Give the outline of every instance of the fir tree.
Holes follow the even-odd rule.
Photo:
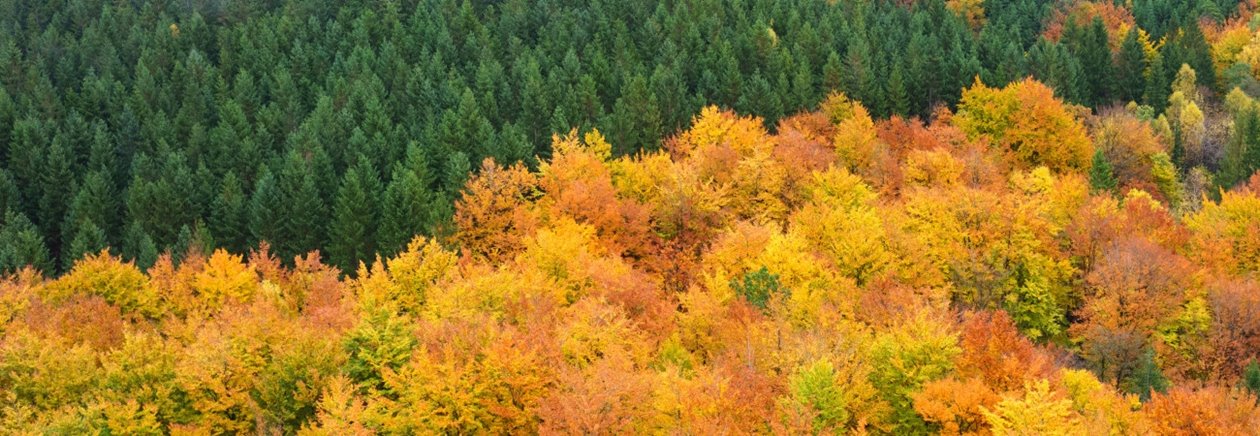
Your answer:
[[[1260,397],[1260,366],[1254,358],[1249,363],[1244,370],[1243,376],[1241,382],[1242,387],[1255,396]]]
[[[1138,39],[1139,31],[1135,28],[1129,30],[1122,42],[1117,58],[1116,66],[1117,88],[1117,97],[1125,102],[1136,101],[1140,100],[1145,89],[1145,74],[1147,67],[1146,57],[1142,42]]]
[[[1153,393],[1157,392],[1161,393],[1166,392],[1169,387],[1169,382],[1163,374],[1161,369],[1155,360],[1155,355],[1153,350],[1148,349],[1142,356],[1134,373],[1129,377],[1128,384],[1128,391],[1138,395],[1141,401],[1145,402],[1150,400]]]
[[[376,171],[366,157],[361,156],[357,165],[346,171],[334,202],[332,220],[329,230],[330,241],[328,251],[330,260],[348,274],[354,274],[360,262],[370,261],[376,250],[375,235],[378,225],[378,214],[380,183]]]
[[[208,225],[208,229],[223,246],[230,251],[238,253],[242,252],[246,249],[249,240],[248,211],[248,204],[240,181],[234,172],[229,171],[222,179],[219,191],[212,203]]]
[[[0,273],[11,273],[27,266],[32,266],[37,270],[49,274],[54,273],[52,260],[42,235],[38,228],[24,215],[15,211],[5,212],[4,220],[0,225]]]
[[[1117,186],[1117,181],[1114,176],[1112,167],[1101,148],[1095,150],[1090,173],[1090,180],[1091,188],[1096,192],[1102,192],[1113,193]]]

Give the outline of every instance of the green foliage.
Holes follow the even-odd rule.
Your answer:
[[[1095,149],[1090,172],[1090,186],[1096,192],[1114,193],[1117,187],[1117,181],[1115,177],[1110,163],[1107,159],[1101,148]]]
[[[392,313],[388,309],[376,308],[361,319],[357,326],[346,334],[342,347],[348,359],[343,370],[353,380],[362,386],[376,390],[382,390],[386,388],[383,372],[387,370],[397,370],[408,361],[417,342],[412,332],[414,327],[407,319]]]
[[[11,210],[6,212],[4,219],[0,226],[0,272],[10,273],[29,265],[40,271],[53,271],[51,256],[45,242],[44,238],[36,227],[21,213]]]
[[[737,295],[744,299],[747,303],[764,311],[768,310],[768,306],[772,300],[783,298],[789,291],[781,286],[778,276],[770,272],[767,267],[763,266],[757,270],[746,273],[741,277],[731,281],[730,285]]]
[[[1168,390],[1170,384],[1155,359],[1155,352],[1149,348],[1141,357],[1133,374],[1124,383],[1127,391],[1138,395],[1142,401],[1149,401],[1153,393],[1162,393]]]
[[[345,272],[353,274],[361,262],[370,262],[376,250],[376,234],[379,223],[378,210],[381,187],[376,170],[366,158],[361,155],[358,164],[347,171],[335,198],[333,219],[329,229],[331,243],[329,247],[330,260]]]
[[[846,408],[849,400],[844,392],[833,366],[829,361],[820,360],[801,368],[788,379],[789,390],[792,400],[808,407],[815,413],[814,422],[814,431],[820,434],[839,428],[849,421],[850,415]]]
[[[1240,383],[1244,389],[1248,390],[1253,395],[1260,397],[1260,365],[1254,359],[1247,364],[1244,370],[1242,379]]]

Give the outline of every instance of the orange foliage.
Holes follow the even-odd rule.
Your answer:
[[[1117,49],[1128,31],[1136,29],[1135,20],[1130,10],[1122,5],[1118,5],[1108,1],[1075,1],[1066,3],[1066,8],[1056,9],[1051,16],[1043,31],[1043,36],[1052,41],[1059,41],[1069,21],[1081,27],[1087,26],[1096,18],[1101,18],[1108,31],[1110,45],[1113,50]]]
[[[1233,390],[1247,362],[1260,356],[1260,290],[1252,276],[1260,262],[1260,178],[1190,213],[1144,191],[1091,196],[1084,175],[1093,145],[1075,111],[1037,81],[1025,80],[998,90],[979,84],[966,92],[958,116],[940,107],[927,123],[914,119],[874,120],[860,103],[834,93],[818,111],[784,118],[772,135],[759,119],[709,107],[660,152],[613,159],[610,146],[597,131],[555,137],[553,157],[535,170],[485,161],[457,200],[453,234],[440,239],[416,238],[401,253],[364,264],[353,279],[324,264],[316,251],[282,263],[265,245],[243,257],[223,251],[162,257],[146,272],[107,253],[89,255],[59,279],[45,280],[30,268],[0,280],[0,432],[26,433],[91,431],[123,433],[398,434],[754,434],[903,433],[982,434],[1020,431],[1077,434],[1249,434],[1257,432],[1255,399]],[[1164,147],[1146,124],[1126,114],[1105,114],[1092,122],[1101,148],[1130,187],[1154,180],[1146,156]],[[1118,390],[1140,370],[1150,377],[1147,350],[1174,387],[1145,405]]]
[[[537,199],[537,177],[519,164],[504,169],[489,159],[482,163],[481,171],[465,186],[465,193],[456,203],[455,223],[456,231],[453,239],[458,242],[466,255],[486,258],[493,261],[500,261],[512,256],[522,245],[522,240],[533,231],[537,224],[537,219],[525,206]]]
[[[1231,391],[1227,388],[1213,387],[1194,389],[1187,387],[1174,387],[1166,394],[1158,394],[1143,408],[1157,434],[1182,435],[1208,435],[1255,434],[1260,431],[1260,409],[1254,396],[1240,391]]]

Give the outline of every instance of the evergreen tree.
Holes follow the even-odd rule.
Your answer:
[[[132,223],[124,233],[121,250],[124,258],[135,262],[136,266],[142,269],[147,269],[156,263],[159,253],[158,247],[153,240],[138,223]]]
[[[1090,180],[1091,188],[1096,192],[1104,192],[1113,193],[1117,186],[1117,181],[1113,173],[1112,167],[1101,148],[1097,148],[1094,153],[1090,175]]]
[[[17,212],[22,210],[23,201],[16,182],[13,178],[11,173],[6,168],[0,168],[0,216],[9,211],[13,211]]]
[[[1129,392],[1138,395],[1141,401],[1145,402],[1150,400],[1153,393],[1157,392],[1161,393],[1166,392],[1170,385],[1168,380],[1163,374],[1161,369],[1155,360],[1155,355],[1153,350],[1148,349],[1142,356],[1134,373],[1130,376],[1127,384]]]
[[[1150,61],[1148,72],[1146,76],[1146,87],[1144,93],[1144,103],[1154,108],[1157,113],[1162,111],[1167,107],[1172,79],[1168,72],[1167,66],[1163,56],[1159,53],[1155,53],[1152,57]]]
[[[325,239],[325,225],[328,213],[312,167],[315,162],[308,160],[296,152],[290,152],[275,182],[282,202],[274,206],[278,209],[279,236],[273,246],[277,255],[283,260],[290,260],[309,251],[323,247]]]
[[[889,107],[892,113],[904,116],[911,116],[911,103],[906,84],[903,69],[900,63],[894,63],[892,71],[887,82],[886,94],[889,101]]]
[[[1218,183],[1221,187],[1228,188],[1246,180],[1249,176],[1260,168],[1260,109],[1250,105],[1236,116],[1234,127],[1235,132],[1226,145],[1224,157],[1221,170],[1217,178]]]
[[[57,252],[61,246],[61,224],[66,215],[72,189],[66,189],[75,183],[71,167],[71,155],[60,135],[51,144],[44,158],[44,164],[39,174],[40,182],[40,196],[37,203],[38,213],[38,224],[42,229],[50,250]]]
[[[258,172],[259,176],[249,201],[248,214],[249,234],[251,238],[251,244],[266,242],[273,245],[283,237],[281,218],[283,216],[281,212],[282,204],[285,200],[278,187],[274,176],[267,166],[262,166]]]
[[[371,261],[376,249],[376,232],[378,228],[378,215],[380,184],[376,171],[366,157],[361,156],[358,164],[346,171],[334,202],[332,220],[329,230],[329,246],[328,251],[330,260],[344,272],[353,276],[360,262]]]
[[[1138,39],[1139,31],[1135,28],[1127,32],[1121,44],[1116,63],[1117,97],[1126,102],[1135,102],[1140,100],[1146,87],[1145,75],[1147,68],[1147,61],[1142,42]]]
[[[1111,101],[1113,85],[1115,79],[1111,54],[1108,39],[1108,32],[1100,17],[1095,17],[1091,23],[1082,29],[1070,24],[1064,36],[1075,55],[1080,60],[1082,69],[1086,74],[1085,87],[1087,94],[1086,101],[1092,106],[1098,106]]]
[[[212,204],[208,225],[208,229],[218,242],[230,251],[238,253],[243,252],[247,248],[250,238],[248,222],[248,205],[242,184],[234,172],[229,171],[222,179],[220,189]]]
[[[71,236],[67,239],[68,243],[62,253],[62,271],[68,271],[73,267],[74,263],[80,259],[86,254],[98,253],[108,247],[105,232],[91,221],[83,221],[73,226]]]
[[[377,248],[384,257],[400,252],[415,235],[431,234],[434,208],[434,193],[427,188],[415,171],[401,165],[395,167],[392,178],[384,194],[381,213],[381,221],[377,235]]]
[[[38,228],[24,215],[15,211],[5,212],[4,220],[0,225],[0,273],[11,273],[27,266],[31,266],[38,270],[48,274],[54,273],[52,260],[42,235]]]
[[[622,97],[617,100],[611,115],[612,120],[607,130],[610,134],[610,141],[613,145],[617,155],[632,154],[641,150],[655,150],[662,135],[661,117],[656,96],[651,91],[645,78],[636,75],[630,78]]]
[[[1253,358],[1249,363],[1244,370],[1243,376],[1241,382],[1242,387],[1248,391],[1254,396],[1260,397],[1260,365]]]

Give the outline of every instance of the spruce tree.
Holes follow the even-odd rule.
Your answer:
[[[414,236],[429,233],[431,229],[434,193],[425,186],[415,172],[400,165],[395,167],[392,179],[386,189],[382,204],[381,219],[376,246],[383,256],[389,256],[401,251]]]
[[[376,250],[375,235],[378,225],[378,197],[381,187],[376,171],[366,157],[360,156],[358,164],[346,171],[334,202],[332,220],[329,230],[329,244],[328,251],[331,262],[342,269],[345,273],[353,275],[361,261],[370,261]]]
[[[37,215],[39,227],[43,230],[46,242],[51,250],[55,252],[61,248],[61,224],[65,217],[71,194],[74,190],[68,188],[75,182],[71,167],[71,155],[60,135],[52,143],[44,157],[44,164],[39,175],[41,188],[40,196],[36,204],[39,211]]]
[[[608,131],[610,135],[610,140],[614,146],[616,154],[621,155],[632,154],[642,150],[655,150],[663,133],[661,125],[661,118],[656,97],[651,91],[645,78],[639,75],[630,78],[621,97],[615,103]]]
[[[1115,178],[1112,167],[1101,148],[1097,148],[1094,153],[1090,175],[1090,184],[1094,192],[1099,192],[1114,193],[1117,186],[1117,181]]]
[[[1116,63],[1117,95],[1123,102],[1135,102],[1140,100],[1145,89],[1145,74],[1147,66],[1147,61],[1142,42],[1138,39],[1139,31],[1133,27],[1126,35],[1121,44]]]
[[[1150,60],[1145,90],[1143,96],[1145,104],[1153,107],[1157,113],[1163,112],[1167,106],[1170,93],[1172,78],[1169,74],[1163,55],[1159,53],[1155,53]]]
[[[1255,396],[1260,397],[1260,365],[1253,358],[1245,368],[1241,382],[1242,387]]]
[[[248,206],[242,185],[234,172],[229,171],[222,179],[219,191],[212,203],[208,225],[208,230],[223,247],[232,252],[239,253],[244,251],[247,247],[249,239],[248,214]]]
[[[143,228],[137,223],[132,223],[128,228],[124,234],[122,245],[122,253],[125,258],[134,262],[137,267],[141,269],[147,269],[156,263],[159,253],[158,247],[153,240]]]
[[[91,221],[83,221],[75,224],[62,255],[62,271],[69,271],[77,260],[81,259],[84,255],[97,253],[108,247],[105,232]]]
[[[1098,106],[1111,101],[1113,84],[1115,79],[1114,70],[1108,39],[1108,32],[1100,17],[1095,17],[1093,21],[1087,26],[1065,34],[1065,38],[1070,38],[1070,44],[1076,56],[1080,61],[1087,78],[1085,83],[1088,95],[1087,102],[1092,106]]]
[[[1225,146],[1225,154],[1220,171],[1217,178],[1220,186],[1227,189],[1238,183],[1245,181],[1249,176],[1260,168],[1260,110],[1253,106],[1249,106],[1241,111],[1235,119],[1235,132]]]
[[[325,240],[325,224],[328,218],[327,208],[318,186],[315,173],[312,169],[312,162],[308,162],[301,154],[290,152],[277,179],[277,185],[282,203],[274,206],[278,209],[280,234],[273,246],[277,255],[284,261],[292,260],[296,256],[321,248]]]
[[[259,176],[248,204],[248,226],[250,239],[249,244],[253,245],[263,242],[270,243],[274,254],[274,246],[283,235],[281,228],[281,203],[285,201],[280,192],[274,176],[268,167],[264,165],[258,171]]]
[[[1141,401],[1145,402],[1151,399],[1152,393],[1157,392],[1161,393],[1166,392],[1170,385],[1168,379],[1163,375],[1162,371],[1155,360],[1155,355],[1153,350],[1148,349],[1142,356],[1139,361],[1134,373],[1130,376],[1127,384],[1129,388],[1128,391],[1138,395]]]
[[[40,230],[22,213],[15,211],[5,212],[4,220],[0,225],[0,273],[11,273],[21,269],[26,266],[30,266],[46,274],[55,274],[50,254]]]

